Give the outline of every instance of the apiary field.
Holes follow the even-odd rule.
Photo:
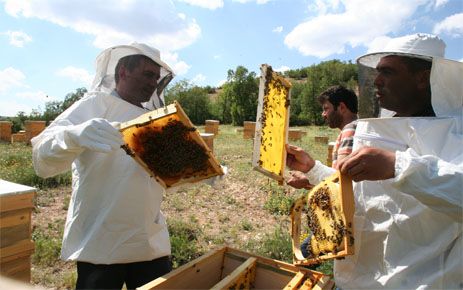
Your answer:
[[[221,164],[227,166],[229,171],[224,180],[212,187],[206,184],[197,184],[181,187],[175,192],[167,192],[162,207],[164,213],[167,217],[171,236],[174,268],[200,256],[211,249],[225,245],[275,259],[290,262],[292,253],[291,247],[289,209],[293,201],[305,192],[285,186],[278,186],[277,182],[252,169],[252,161],[253,139],[244,139],[238,127],[220,125],[218,134],[214,140],[214,153]],[[34,175],[31,162],[31,147],[26,145],[0,143],[0,178],[14,182],[39,187],[32,219],[33,231],[32,235],[36,249],[32,259],[32,283],[51,289],[70,289],[74,287],[76,276],[74,263],[59,261],[59,255],[63,228],[71,191],[70,184],[70,174],[66,174],[52,180],[43,180]],[[307,133],[301,140],[289,143],[304,147],[315,158],[325,163],[327,158],[328,144],[313,141],[315,136],[326,136],[333,142],[339,132],[328,127],[297,127]],[[331,268],[329,263],[321,266],[319,270],[329,272]],[[204,133],[203,125],[197,128]]]

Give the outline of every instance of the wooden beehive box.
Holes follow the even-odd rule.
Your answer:
[[[171,187],[185,183],[195,182],[215,176],[224,174],[222,169],[212,152],[201,137],[199,132],[193,125],[178,102],[174,102],[174,104],[149,112],[133,120],[121,124],[120,130],[126,144],[123,146],[127,153],[131,156],[153,177],[165,188]]]
[[[354,200],[352,184],[352,180],[346,176],[342,175],[338,172],[329,177],[309,191],[308,196],[303,196],[295,201],[291,209],[291,231],[293,250],[294,265],[309,265],[317,263],[323,260],[338,258],[354,254],[353,222],[354,208]],[[317,227],[312,233],[312,239],[316,239],[317,242],[323,242],[319,234],[316,233],[317,229],[321,235],[328,235],[335,238],[336,244],[340,244],[334,249],[329,251],[322,251],[311,257],[304,258],[300,248],[301,241],[305,235],[302,231],[301,217],[303,212],[309,205],[310,201],[316,201],[318,206],[324,208],[323,215],[327,217],[331,215],[330,221],[334,220],[339,234],[337,235],[324,230],[328,225],[333,228],[333,223],[325,224],[325,227]],[[308,214],[307,220],[309,224],[308,228],[315,227],[309,223],[314,219]],[[332,211],[337,205],[341,208],[336,216]],[[321,221],[319,214],[315,222]],[[323,195],[316,196],[317,193],[323,193]],[[333,220],[334,215],[337,219]]]
[[[288,136],[290,93],[291,83],[281,76],[274,72],[270,66],[264,64],[261,67],[261,75],[259,89],[258,105],[256,123],[252,165],[254,169],[282,183],[284,179],[284,172],[286,160],[286,154],[285,145],[287,142]]]
[[[165,275],[152,281],[137,289],[143,290],[160,289],[289,289],[332,289],[334,283],[330,276],[304,268],[299,268],[293,265],[276,260],[262,257],[254,255],[228,247],[225,247],[212,251],[188,263]]]
[[[31,239],[31,213],[34,206],[33,201],[36,192],[35,188],[30,187],[6,181],[0,179],[0,270],[0,274],[8,277],[26,282],[30,282],[31,272],[31,256],[34,251],[34,244]]]

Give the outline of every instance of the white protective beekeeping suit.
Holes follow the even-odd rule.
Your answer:
[[[436,117],[422,117],[380,118],[359,120],[354,139],[354,150],[366,145],[396,151],[395,178],[381,181],[366,181],[354,183],[355,201],[356,210],[354,220],[355,254],[342,260],[335,261],[335,277],[337,286],[343,289],[375,289],[379,288],[400,289],[463,289],[463,242],[462,238],[463,202],[463,63],[444,59],[445,44],[437,37],[425,34],[416,34],[395,39],[385,48],[384,52],[368,54],[358,59],[359,66],[367,66],[375,68],[380,58],[387,55],[401,55],[432,60],[431,80],[432,102]]]
[[[39,176],[48,177],[67,171],[72,167],[73,181],[73,190],[65,225],[61,257],[66,260],[74,260],[99,264],[127,263],[152,260],[159,257],[170,255],[170,245],[166,222],[160,209],[164,190],[148,173],[119,147],[123,142],[120,134],[117,129],[111,126],[112,122],[123,122],[131,120],[146,112],[146,108],[136,106],[120,98],[115,91],[114,73],[117,62],[124,56],[139,54],[145,55],[161,66],[161,77],[158,83],[158,87],[146,107],[158,107],[163,105],[162,90],[173,77],[172,70],[161,60],[159,51],[143,44],[135,43],[131,45],[115,46],[104,51],[98,56],[96,62],[97,70],[91,91],[60,115],[39,135],[32,139],[34,168]]]

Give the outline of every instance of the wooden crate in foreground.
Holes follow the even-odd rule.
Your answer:
[[[137,289],[143,290],[158,289],[289,289],[333,289],[334,283],[330,276],[304,268],[299,268],[293,265],[276,260],[253,255],[242,251],[227,247],[222,247],[198,258],[161,277],[154,280]]]

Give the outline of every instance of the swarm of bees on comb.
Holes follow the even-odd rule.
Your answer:
[[[122,147],[128,155],[132,157],[153,177],[166,188],[186,182],[194,182],[214,176],[219,175],[223,175],[223,171],[197,130],[191,123],[177,102],[166,107],[145,114],[131,121],[122,124],[121,129],[125,143]]]
[[[354,252],[353,220],[354,206],[352,183],[351,179],[337,172],[317,185],[309,192],[307,196],[302,196],[295,201],[291,209],[292,241],[293,241],[294,263],[307,266],[323,259],[341,258],[347,255],[352,255]],[[308,254],[307,257],[302,256],[302,252],[300,247],[300,243],[306,235],[301,235],[302,227],[302,217],[306,216],[310,239],[306,249]]]
[[[255,169],[279,181],[283,181],[283,170],[285,166],[286,155],[285,148],[287,129],[289,121],[290,90],[291,84],[285,79],[273,71],[271,66],[266,65],[262,65],[261,69],[262,73],[259,91],[259,103],[257,115],[256,132],[256,137],[254,145],[253,160],[253,165]]]
[[[205,149],[191,139],[189,133],[194,132],[196,128],[186,126],[179,121],[171,118],[165,126],[159,127],[142,127],[137,133],[133,133],[134,138],[134,142],[131,150],[126,146],[123,148],[131,154],[138,154],[152,172],[164,179],[169,178],[191,177],[193,172],[205,172],[207,168],[208,155],[206,153]]]
[[[335,253],[343,249],[342,243],[344,236],[348,233],[342,216],[340,198],[333,192],[337,192],[333,184],[325,184],[316,190],[309,193],[307,207],[308,205],[307,214],[308,226],[312,233],[308,251],[312,257],[316,257],[322,254]]]

